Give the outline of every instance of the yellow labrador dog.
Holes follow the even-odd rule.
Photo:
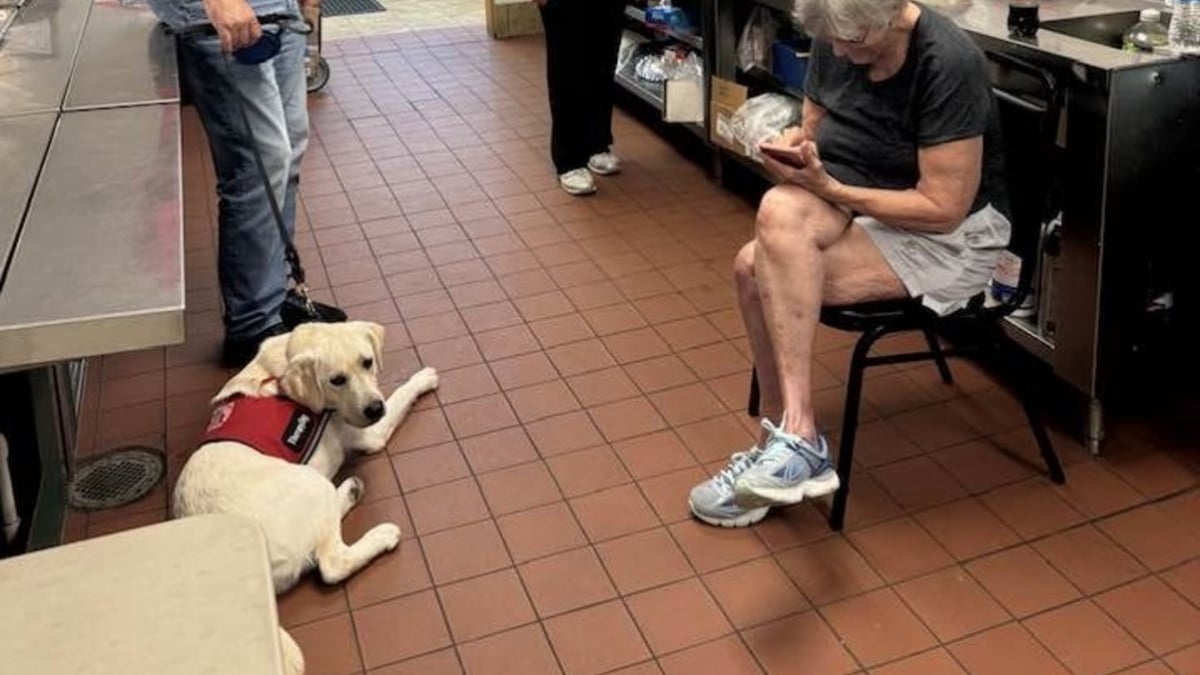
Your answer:
[[[439,377],[431,367],[419,371],[383,401],[378,382],[384,327],[374,323],[350,322],[338,324],[303,324],[290,333],[265,340],[255,359],[224,386],[212,401],[216,408],[202,443],[185,465],[174,490],[174,517],[211,513],[235,514],[256,520],[266,536],[276,594],[286,591],[315,566],[326,583],[340,583],[381,554],[397,547],[401,534],[398,525],[382,522],[350,545],[343,540],[340,521],[363,496],[363,480],[352,476],[335,487],[332,482],[350,451],[374,453],[382,450],[417,398],[437,387]],[[284,660],[289,673],[303,673],[303,657],[290,636],[283,632]]]

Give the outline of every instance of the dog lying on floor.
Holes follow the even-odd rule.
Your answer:
[[[325,583],[341,583],[382,553],[396,549],[402,533],[395,523],[378,524],[349,546],[342,538],[341,520],[363,496],[363,480],[353,476],[334,486],[332,482],[350,451],[380,452],[419,396],[438,387],[437,373],[429,367],[418,372],[383,401],[377,381],[385,328],[375,323],[353,322],[337,324],[305,323],[288,334],[266,339],[254,360],[230,380],[213,399],[214,413],[201,445],[185,464],[174,491],[173,516],[178,517],[210,513],[238,514],[257,521],[266,537],[276,594],[289,590],[305,572],[317,567]],[[289,635],[281,630],[286,673],[303,673],[303,655]]]

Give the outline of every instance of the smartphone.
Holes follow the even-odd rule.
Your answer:
[[[761,153],[781,163],[794,168],[805,168],[805,163],[800,155],[799,146],[781,146],[764,143],[758,147]]]

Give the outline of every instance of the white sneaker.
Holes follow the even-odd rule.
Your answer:
[[[588,164],[588,168],[595,174],[604,176],[616,174],[621,171],[621,162],[619,158],[611,152],[601,152],[590,157]]]
[[[840,486],[840,479],[834,468],[826,439],[819,435],[815,443],[785,432],[766,419],[761,421],[768,437],[762,452],[749,467],[738,473],[734,478],[733,493],[736,506],[749,510],[772,506],[785,506],[799,503],[804,499],[824,496],[835,492]]]
[[[769,506],[745,508],[736,503],[735,483],[739,476],[753,466],[763,452],[759,447],[755,446],[744,452],[735,453],[726,467],[710,479],[693,487],[689,495],[689,507],[694,516],[709,525],[725,527],[747,527],[760,521],[768,514]]]
[[[597,188],[591,172],[586,169],[582,168],[569,171],[559,176],[559,183],[561,188],[569,194],[576,196],[590,195],[596,192]]]

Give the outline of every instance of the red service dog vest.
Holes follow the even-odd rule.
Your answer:
[[[223,441],[234,441],[250,446],[262,454],[298,464],[306,464],[315,451],[329,417],[329,413],[317,414],[290,400],[280,397],[250,397],[236,396],[220,404],[215,410],[201,442],[202,444]]]

